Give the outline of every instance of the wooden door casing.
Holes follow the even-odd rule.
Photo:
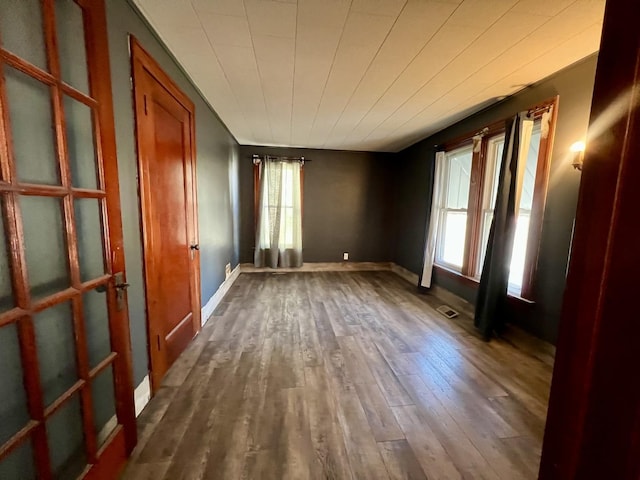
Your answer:
[[[200,329],[200,277],[199,250],[189,247],[198,245],[195,157],[195,126],[194,105],[132,36],[131,43],[140,183],[148,332],[152,391],[157,390],[167,370]]]

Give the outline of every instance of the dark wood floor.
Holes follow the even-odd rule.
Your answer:
[[[242,274],[201,333],[170,371],[164,385],[139,418],[140,442],[125,472],[124,479],[366,479],[531,479],[537,476],[552,362],[530,341],[484,343],[474,333],[467,318],[447,320],[433,309],[442,303],[435,297],[415,294],[415,287],[390,272]]]

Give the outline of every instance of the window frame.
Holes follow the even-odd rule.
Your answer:
[[[439,229],[437,234],[435,258],[438,264],[456,272],[461,273],[464,266],[464,256],[463,259],[463,264],[460,266],[444,261],[443,254],[442,242],[444,235],[444,229]],[[467,216],[467,222],[469,217],[468,202],[465,209],[457,208],[459,209],[446,207],[444,198],[448,196],[450,189],[443,187],[441,191],[442,199],[442,204],[439,208],[439,214],[438,225],[444,225],[447,212],[456,212],[460,213],[464,212]],[[469,149],[473,147],[467,141],[464,144],[450,150],[445,153],[446,156],[451,155],[456,152]],[[442,173],[443,178],[449,178],[450,166],[447,162],[445,169]]]
[[[533,202],[531,210],[522,287],[519,295],[509,292],[510,296],[529,301],[533,299],[544,213],[546,202],[553,145],[558,112],[559,97],[557,96],[533,106],[529,110],[537,120],[541,118],[544,112],[551,108],[552,112],[549,122],[549,131],[546,138],[541,138],[540,142],[534,187]],[[468,208],[467,206],[467,228],[465,238],[465,245],[462,269],[458,271],[451,266],[438,260],[436,255],[435,266],[440,270],[465,279],[475,286],[479,281],[476,272],[480,270],[480,254],[482,238],[482,223],[486,178],[488,146],[490,140],[505,133],[505,119],[491,124],[480,130],[482,137],[479,151],[473,151]],[[438,146],[439,150],[450,152],[473,144],[473,138],[478,132],[472,132],[464,135]],[[438,242],[442,236],[440,230],[438,234]]]

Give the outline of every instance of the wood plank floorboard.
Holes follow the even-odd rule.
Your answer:
[[[389,271],[365,271],[359,272],[241,273],[205,327],[169,371],[160,389],[138,419],[140,440],[122,476],[123,480],[274,479],[366,479],[533,479],[537,476],[553,361],[553,348],[517,330],[487,344],[482,341],[465,315],[449,321],[434,309],[443,303],[436,296],[417,293],[415,287]]]

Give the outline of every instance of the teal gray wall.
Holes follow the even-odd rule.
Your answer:
[[[304,171],[303,257],[305,262],[342,262],[344,252],[348,252],[350,261],[392,262],[393,228],[393,210],[392,206],[394,182],[390,181],[394,173],[395,165],[393,155],[381,153],[243,146],[240,149],[240,179],[241,219],[240,227],[241,251],[240,259],[242,263],[253,263],[254,233],[254,202],[252,154],[265,154],[304,157],[313,160],[305,164]]]
[[[421,273],[427,220],[427,214],[430,210],[433,160],[435,152],[434,146],[462,135],[476,131],[486,125],[505,118],[559,94],[559,109],[552,154],[550,178],[545,211],[534,295],[535,305],[511,319],[531,332],[551,342],[555,342],[564,289],[567,264],[577,200],[580,173],[571,166],[569,148],[572,143],[585,138],[588,123],[597,57],[593,55],[495,105],[413,145],[399,153],[397,164],[395,214],[397,225],[394,258],[397,263],[415,273]],[[435,274],[434,282],[473,303],[477,292],[461,283]]]
[[[130,78],[129,34],[133,35],[195,104],[196,114],[196,135],[199,226],[201,253],[201,291],[203,304],[208,301],[224,280],[225,264],[231,263],[233,269],[238,263],[238,232],[234,230],[234,219],[238,219],[238,145],[217,116],[196,90],[188,78],[131,5],[125,0],[109,0],[106,4],[117,145],[127,275],[130,286],[128,295],[135,385],[139,384],[148,373],[148,360],[144,286],[142,264],[142,252],[137,173],[136,143],[134,133],[134,116]]]

